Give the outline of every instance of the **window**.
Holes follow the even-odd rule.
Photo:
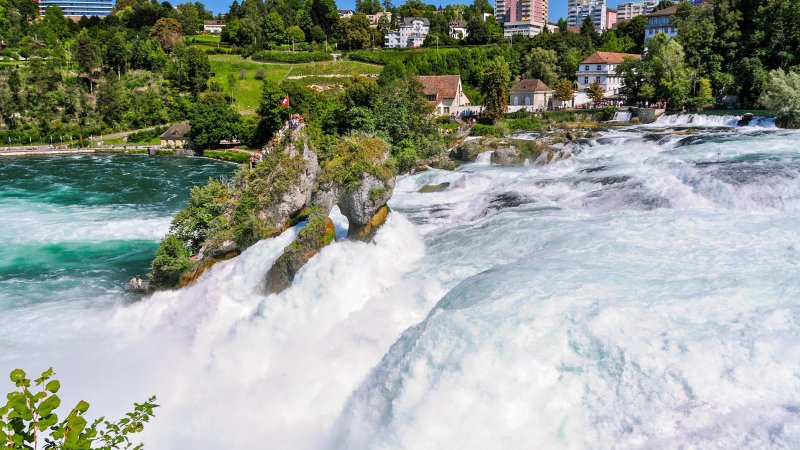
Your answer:
[[[426,93],[426,99],[429,101],[435,101],[437,96],[436,94],[432,94],[428,95]]]
[[[444,112],[445,114],[449,114],[450,110],[450,108],[448,107],[444,107]]]
[[[588,77],[584,77],[584,84],[588,84],[589,83],[589,79]]]
[[[586,65],[584,70],[587,71],[589,71],[590,70],[588,65]]]
[[[602,70],[602,66],[601,65],[597,65],[597,70],[600,71]]]

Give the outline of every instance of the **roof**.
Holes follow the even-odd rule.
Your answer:
[[[618,53],[608,52],[594,52],[587,58],[580,63],[583,64],[621,64],[625,58],[641,59],[641,55],[635,54]]]
[[[461,20],[455,20],[449,22],[449,26],[454,27],[466,27],[467,25],[465,21]]]
[[[226,21],[222,20],[204,20],[204,25],[226,25]]]
[[[415,20],[417,20],[422,21],[427,27],[430,23],[427,18],[419,17],[407,17],[403,19],[403,23],[406,25],[412,25]]]
[[[184,139],[188,133],[191,129],[191,126],[187,123],[177,123],[173,125],[168,129],[161,135],[161,139],[170,140],[180,139]]]
[[[539,79],[523,79],[513,87],[512,91],[552,91],[552,89]]]
[[[645,17],[670,16],[671,16],[675,14],[677,10],[678,6],[676,5],[657,11],[655,11],[645,15]]]
[[[427,96],[436,95],[436,103],[444,99],[455,98],[458,91],[458,86],[461,80],[460,75],[445,75],[443,76],[419,76],[418,79],[422,83],[424,94]]]
[[[337,11],[341,14],[352,14],[353,12],[353,10],[345,9],[340,9]]]

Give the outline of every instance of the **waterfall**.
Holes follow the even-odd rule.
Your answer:
[[[630,122],[632,118],[632,113],[629,111],[617,111],[614,115],[610,122]]]
[[[737,127],[743,116],[731,115],[723,115],[719,116],[715,115],[693,114],[679,114],[675,115],[662,115],[651,125],[659,127],[687,127]],[[775,118],[753,117],[748,126],[753,127],[764,127],[769,128],[775,126]]]

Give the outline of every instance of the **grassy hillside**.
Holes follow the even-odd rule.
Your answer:
[[[264,79],[279,83],[288,77],[299,79],[307,85],[323,86],[327,83],[331,85],[341,84],[348,78],[357,74],[370,75],[377,75],[382,70],[382,66],[355,61],[337,61],[297,64],[264,63],[245,59],[239,55],[208,55],[214,75],[211,80],[217,82],[226,92],[228,91],[227,78],[230,73],[238,80],[238,86],[235,94],[236,106],[241,111],[251,111],[257,109],[261,90],[262,80],[256,79],[257,71],[263,70]],[[243,71],[244,79],[240,79]]]

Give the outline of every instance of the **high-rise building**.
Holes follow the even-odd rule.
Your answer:
[[[41,15],[44,15],[46,10],[50,6],[57,6],[62,9],[64,16],[68,17],[77,18],[84,16],[91,17],[91,16],[104,17],[110,15],[115,5],[115,0],[39,0],[38,3]]]
[[[618,13],[617,17],[618,21],[628,20],[650,13],[655,7],[658,4],[659,0],[644,0],[640,1],[626,2],[618,5],[617,9]]]
[[[546,24],[548,20],[549,8],[549,0],[495,0],[495,16],[499,23],[514,22],[535,22],[541,24]]]
[[[590,17],[595,25],[595,29],[599,31],[603,31],[607,29],[607,9],[606,0],[568,0],[568,25],[571,27],[580,27],[584,21],[586,17]]]

